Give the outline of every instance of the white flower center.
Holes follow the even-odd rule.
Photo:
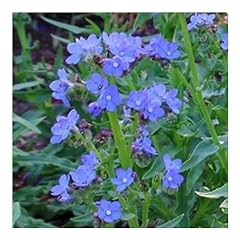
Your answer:
[[[168,178],[168,181],[172,181],[173,179],[170,175]]]
[[[148,112],[152,113],[153,112],[153,108],[151,106],[149,109],[148,107]]]
[[[124,54],[124,52],[122,51],[118,54],[121,56],[125,55]]]
[[[138,106],[142,103],[138,100],[136,102],[137,107]]]
[[[114,62],[113,65],[114,68],[116,68],[120,65],[116,62]]]
[[[123,178],[122,182],[125,183],[127,183],[128,179],[127,181],[127,178]]]
[[[109,101],[113,98],[109,95],[107,95],[106,98],[107,101]]]
[[[167,55],[170,56],[171,54],[171,52],[169,51],[167,51]]]
[[[107,210],[106,213],[107,216],[109,216],[113,213],[109,210]]]

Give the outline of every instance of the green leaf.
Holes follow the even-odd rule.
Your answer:
[[[213,144],[212,141],[208,140],[202,140],[195,148],[192,153],[188,160],[184,162],[182,167],[181,172],[183,172],[188,170],[194,167],[198,164],[203,161],[208,157],[216,153],[219,149],[219,147]]]
[[[75,169],[75,165],[69,160],[65,158],[61,158],[51,155],[39,153],[35,154],[32,154],[28,156],[19,156],[15,159],[17,160],[16,163],[22,166],[32,166],[37,164],[40,165],[53,165],[58,167],[66,171],[70,171]]]
[[[13,146],[13,156],[27,156],[31,153],[23,151],[15,146]]]
[[[152,14],[150,13],[138,13],[138,14],[134,22],[133,27],[134,30],[141,26],[143,24],[147,21],[152,18]]]
[[[186,180],[186,195],[188,195],[192,190],[195,184],[202,174],[204,165],[204,162],[200,162],[200,163],[195,166],[196,167],[191,168],[187,175]]]
[[[28,82],[15,84],[13,87],[13,91],[17,91],[32,87],[34,87],[40,85],[44,83],[44,80],[43,79],[39,79],[37,80]]]
[[[41,134],[40,128],[39,130],[34,124],[33,124],[27,120],[21,117],[14,113],[13,114],[13,121],[16,122],[20,123],[21,124],[27,128],[39,134]]]
[[[124,213],[121,218],[121,220],[126,221],[127,221],[134,218],[135,216],[136,218],[136,215],[132,213]]]
[[[216,199],[222,197],[227,197],[228,195],[228,183],[224,184],[223,186],[212,191],[207,192],[203,192],[195,191],[195,193],[199,196],[207,198]]]
[[[184,214],[182,214],[173,219],[165,223],[158,226],[156,227],[159,228],[173,228],[175,227],[180,223],[184,216]]]
[[[47,18],[42,16],[41,18],[45,21],[57,27],[71,32],[75,34],[86,33],[92,33],[92,31],[86,28],[81,28],[74,25],[72,25],[64,23],[54,20]]]
[[[67,44],[71,42],[69,39],[64,38],[60,36],[54,35],[56,34],[51,34],[51,37],[56,40],[65,44]]]
[[[149,170],[143,175],[142,179],[145,180],[151,178],[155,175],[156,172],[160,172],[162,171],[164,167],[163,165],[162,156],[158,156],[154,161]]]
[[[77,223],[81,225],[86,225],[93,222],[93,218],[92,213],[85,213],[87,214],[76,216],[78,217],[70,218],[71,221]]]
[[[18,202],[14,202],[13,207],[13,223],[12,224],[14,225],[16,221],[17,221],[21,214],[21,212],[20,203]]]

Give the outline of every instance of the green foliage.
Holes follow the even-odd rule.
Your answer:
[[[190,32],[184,31],[184,22],[181,16],[189,18],[190,14],[180,15],[172,13],[137,13],[132,20],[126,15],[106,13],[86,14],[41,14],[41,20],[49,28],[47,33],[48,39],[36,39],[40,37],[34,30],[39,20],[35,15],[13,13],[14,27],[17,43],[14,47],[13,88],[14,111],[13,120],[13,227],[41,227],[45,228],[62,227],[145,227],[167,228],[184,227],[227,227],[228,196],[227,191],[227,162],[228,138],[227,134],[228,104],[227,89],[228,85],[227,53],[220,48],[219,36],[207,28]],[[92,96],[86,95],[86,91],[71,92],[73,106],[90,125],[87,133],[77,136],[80,144],[74,144],[76,140],[74,135],[64,143],[53,145],[48,142],[51,136],[50,128],[58,115],[64,115],[68,110],[51,98],[51,92],[48,85],[57,78],[57,70],[63,66],[72,77],[76,72],[80,79],[70,79],[80,82],[89,78],[91,72],[98,71],[95,65],[82,63],[74,66],[65,65],[66,53],[66,44],[73,41],[75,37],[85,36],[94,33],[100,36],[103,30],[108,33],[125,31],[136,35],[140,34],[146,42],[160,33],[167,39],[178,43],[182,54],[179,59],[167,63],[144,57],[137,62],[131,72],[122,78],[114,79],[121,93],[125,94],[134,89],[138,90],[150,87],[155,83],[163,83],[169,88],[178,88],[178,97],[184,101],[180,114],[167,113],[165,118],[149,124],[148,128],[153,144],[159,155],[145,159],[137,158],[132,161],[131,144],[136,136],[137,129],[141,121],[136,114],[131,120],[124,119],[121,108],[116,113],[93,118],[85,111]],[[75,169],[80,163],[79,157],[90,150],[96,151],[101,162],[101,166],[98,170],[99,179],[88,188],[72,192],[76,201],[64,204],[58,202],[50,196],[50,188],[56,184],[59,176]],[[102,198],[111,199],[119,199],[125,212],[118,223],[106,225],[92,217],[96,211],[95,202]],[[176,191],[170,191],[163,188],[162,183],[164,172],[163,154],[169,153],[173,159],[182,159],[183,165],[181,172],[184,177],[184,184]],[[132,166],[137,176],[134,184],[127,190],[127,194],[119,197],[108,176],[114,176],[114,168],[121,165],[126,168]],[[107,137],[101,142],[98,138],[102,128],[112,129],[114,137]],[[47,41],[48,50],[54,57],[47,57],[45,41]],[[36,40],[40,42],[39,50],[33,45]],[[34,60],[34,54],[40,55],[41,59]],[[154,33],[149,36],[149,30]]]

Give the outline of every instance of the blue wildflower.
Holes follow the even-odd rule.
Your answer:
[[[61,202],[69,202],[67,201],[71,200],[71,196],[69,195],[67,191],[69,183],[70,178],[69,175],[62,175],[59,179],[59,184],[52,187],[51,190],[51,195],[53,196],[57,196],[57,200]]]
[[[145,126],[140,126],[139,129],[139,135],[132,144],[132,149],[134,152],[145,153],[153,155],[158,155],[155,148],[152,146],[152,142],[150,138],[148,137],[149,135],[149,133]]]
[[[117,56],[116,56],[111,59],[108,58],[104,59],[103,64],[103,71],[105,74],[112,75],[116,77],[118,77],[122,76],[124,71],[125,71],[129,68],[129,64],[119,57]]]
[[[97,177],[96,172],[93,168],[89,167],[89,165],[82,165],[78,167],[77,170],[73,171],[69,173],[73,181],[75,186],[80,187],[86,187],[92,183],[96,178]]]
[[[97,215],[100,219],[107,223],[110,223],[120,219],[122,215],[122,211],[121,204],[117,201],[113,201],[113,202],[102,199],[101,201],[97,203],[98,210]]]
[[[165,154],[163,157],[165,167],[167,171],[175,169],[175,170],[179,171],[181,169],[182,165],[182,160],[178,159],[172,160],[171,159],[169,154]]]
[[[68,90],[72,87],[73,87],[73,85],[67,78],[67,74],[66,72],[63,68],[58,70],[58,75],[59,79],[58,80],[54,80],[49,86],[52,91],[53,91],[52,96],[54,98],[58,100],[64,101],[63,102],[66,107],[70,107],[70,104],[68,99],[66,95]]]
[[[151,99],[151,101],[157,102],[161,105],[164,100],[164,99],[166,92],[166,86],[163,84],[161,83],[156,85],[156,84],[152,87],[146,90],[147,96],[148,94],[148,99]]]
[[[94,169],[99,165],[99,161],[94,153],[95,152],[90,151],[89,154],[83,155],[81,158],[81,160],[84,165],[84,166],[88,166],[90,168]]]
[[[163,158],[166,171],[167,171],[163,178],[163,183],[164,187],[169,188],[174,190],[178,189],[184,180],[184,177],[181,175],[179,173],[182,166],[182,161],[179,159],[171,160],[169,154],[165,154]]]
[[[67,117],[63,116],[58,116],[56,120],[57,120],[57,123],[56,123],[52,126],[51,131],[53,135],[50,140],[51,143],[54,144],[59,143],[66,139],[70,134],[71,131],[75,126],[79,118],[79,114],[77,113],[75,109],[73,109],[68,113]]]
[[[98,37],[94,34],[92,34],[86,39],[85,39],[82,37],[79,38],[81,39],[76,39],[76,42],[74,43],[69,43],[67,47],[68,52],[71,54],[66,60],[66,63],[69,64],[77,64],[80,60],[82,57],[84,61],[86,61],[93,58],[93,56],[97,55],[98,56],[102,53],[103,49],[101,45],[101,38],[96,38]]]
[[[224,50],[228,50],[228,33],[223,33],[221,36],[221,48]]]
[[[198,27],[206,25],[207,26],[212,25],[214,24],[214,20],[216,16],[215,14],[205,14],[207,13],[200,14],[196,14],[196,13],[190,17],[190,23],[187,24],[188,29],[190,32],[190,30],[198,28]]]
[[[164,98],[166,102],[170,108],[173,112],[178,114],[181,111],[179,110],[182,105],[182,101],[176,97],[178,93],[178,90],[177,89],[173,89],[169,91],[165,94]]]
[[[130,168],[126,169],[118,168],[116,171],[116,178],[112,178],[111,181],[113,184],[117,186],[116,190],[119,192],[121,192],[123,191],[130,185],[134,182],[133,173],[132,169]]]
[[[174,169],[173,169],[171,170],[170,170],[164,175],[163,180],[163,186],[170,189],[175,190],[177,190],[180,186],[184,180],[184,177],[183,176],[179,174],[179,172]]]
[[[93,102],[89,104],[88,107],[88,111],[91,115],[95,117],[99,116],[102,112],[102,108],[99,106],[98,102]]]
[[[127,34],[125,33],[119,33],[115,32],[110,34],[109,37],[105,31],[102,35],[104,43],[107,45],[110,51],[113,55],[121,57],[124,61],[129,63],[134,62],[136,58],[141,57],[139,56],[143,53],[142,42],[142,41],[140,37],[127,36]]]
[[[199,14],[199,24],[202,25],[210,25],[214,24],[214,20],[216,16],[215,14],[210,14],[202,13],[204,14]]]
[[[151,39],[150,43],[146,46],[146,50],[150,56],[154,56],[171,60],[179,58],[181,54],[179,50],[178,49],[178,44],[175,42],[169,42],[166,40],[161,36]]]
[[[189,31],[198,27],[200,20],[199,16],[196,14],[195,14],[191,16],[190,19],[190,23],[187,24],[187,27]]]
[[[97,102],[99,106],[100,107],[104,110],[105,109],[108,111],[113,112],[116,110],[117,106],[121,104],[122,100],[121,96],[119,95],[117,87],[115,85],[111,85],[105,89],[101,94]]]
[[[147,97],[147,96],[146,92],[142,91],[131,91],[129,94],[128,98],[126,102],[126,105],[130,108],[134,109],[138,111],[143,109],[146,103]]]
[[[93,73],[90,80],[86,81],[86,87],[88,91],[94,94],[100,94],[102,90],[106,88],[108,85],[108,81],[99,74],[97,73]]]
[[[153,122],[164,116],[165,114],[164,110],[161,108],[158,102],[147,102],[144,108],[143,115],[145,119],[148,119]]]

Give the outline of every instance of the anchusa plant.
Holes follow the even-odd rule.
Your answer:
[[[60,177],[57,185],[51,187],[51,195],[64,204],[76,203],[85,204],[96,226],[101,226],[105,224],[110,227],[126,221],[129,227],[147,226],[154,219],[149,219],[150,203],[153,200],[169,197],[172,205],[186,178],[183,168],[183,162],[179,159],[171,159],[179,156],[185,156],[178,147],[173,145],[174,141],[165,144],[171,145],[169,152],[161,148],[161,140],[154,135],[155,128],[159,131],[158,126],[165,126],[159,130],[166,134],[166,126],[170,117],[174,116],[177,122],[183,110],[189,108],[189,99],[195,96],[193,91],[187,94],[179,84],[173,84],[158,76],[148,76],[148,81],[142,85],[135,82],[134,78],[145,80],[140,71],[134,71],[145,61],[160,68],[159,60],[165,60],[172,66],[180,67],[177,62],[186,56],[183,44],[165,37],[161,33],[147,41],[140,37],[121,32],[108,33],[104,32],[99,36],[92,34],[86,38],[81,36],[67,45],[68,56],[65,62],[70,66],[58,70],[58,79],[48,85],[53,92],[52,97],[63,102],[67,108],[71,108],[65,115],[56,117],[56,123],[51,127],[52,136],[50,140],[51,144],[58,144],[74,142],[77,148],[84,147],[80,165]],[[190,31],[213,25],[215,20],[215,14],[195,14],[190,17],[186,28]],[[81,64],[88,66],[88,73],[81,77],[81,72],[75,72],[81,80],[81,87],[69,78],[71,65],[81,66]],[[93,131],[100,125],[107,134],[103,141],[95,141],[94,137],[99,136]],[[219,40],[219,46],[226,52],[228,43],[227,33],[223,32]],[[80,118],[79,111],[89,122],[88,131],[83,131],[80,125]],[[86,101],[73,101],[72,96],[80,93],[86,96]],[[181,74],[172,70],[174,77],[180,78]],[[162,73],[167,70],[161,68]],[[199,100],[199,94],[196,99]]]

